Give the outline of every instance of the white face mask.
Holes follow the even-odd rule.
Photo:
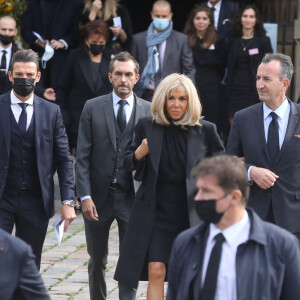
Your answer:
[[[45,70],[46,66],[46,62],[50,60],[53,57],[54,53],[54,49],[48,44],[46,44],[45,49],[45,51],[42,57],[41,63],[42,61],[42,66]]]

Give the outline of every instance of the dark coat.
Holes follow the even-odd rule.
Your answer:
[[[254,36],[253,40],[249,49],[253,49],[258,48],[259,53],[254,55],[250,55],[250,70],[252,75],[252,79],[253,89],[256,90],[256,79],[257,69],[263,58],[266,53],[271,53],[273,52],[270,41],[269,37],[265,36]],[[225,46],[226,50],[225,49],[226,54],[227,70],[228,70],[226,79],[227,91],[229,91],[232,84],[234,74],[236,66],[238,51],[241,41],[241,37],[233,37],[235,38],[230,38],[227,42]]]
[[[110,58],[111,52],[104,50],[101,65],[101,73],[99,78],[96,85],[93,79],[93,76],[90,56],[85,45],[83,45],[76,49],[71,51],[66,62],[56,94],[56,102],[61,108],[64,120],[65,126],[76,134],[78,131],[80,116],[86,101],[93,98],[110,93],[112,90],[111,84],[108,78]]]
[[[7,93],[12,87],[12,84],[9,79],[8,74],[7,74],[5,78],[4,77],[2,83],[0,80],[0,95]],[[13,54],[18,50],[17,45],[13,44],[12,43],[11,56],[10,61],[8,63],[10,64]]]
[[[40,34],[45,39],[51,40],[53,39],[58,40],[63,39],[68,45],[68,49],[63,49],[55,50],[55,54],[47,63],[46,71],[51,73],[47,76],[50,76],[51,87],[56,88],[61,73],[68,54],[69,50],[77,46],[79,41],[79,21],[82,13],[83,5],[82,1],[78,0],[58,0],[58,6],[54,14],[54,15],[48,35],[46,30],[45,19],[42,12],[41,1],[39,0],[29,0],[26,11],[23,13],[22,18],[21,34],[26,43],[28,43],[30,48],[37,52],[41,58],[44,52],[44,50],[35,43],[37,39],[33,32],[34,31]]]
[[[164,130],[163,126],[159,125],[152,121],[152,118],[143,118],[138,123],[135,129],[135,139],[129,150],[131,152],[124,160],[124,165],[128,170],[132,170],[136,169],[136,178],[142,179],[142,183],[137,192],[126,234],[123,242],[123,246],[114,278],[121,283],[133,287],[137,287],[139,280],[147,280],[142,271],[144,265],[154,223],[156,200],[155,194],[157,178],[163,141]],[[216,131],[215,125],[206,121],[201,121],[202,126],[194,126],[189,128],[187,134],[187,150],[186,173],[187,195],[189,200],[194,197],[196,188],[194,180],[190,176],[193,167],[205,157],[222,154],[224,150],[222,143]],[[139,162],[134,164],[134,152],[141,143],[144,138],[147,138],[149,150],[149,155]],[[198,221],[195,217],[195,213],[191,205],[194,201],[188,201],[190,220],[190,224],[193,225]]]
[[[279,176],[272,188],[266,189],[261,189],[254,181],[250,188],[250,196],[248,204],[262,219],[266,219],[269,209],[271,201],[274,215],[275,223],[293,233],[300,233],[300,224],[299,220],[300,212],[300,190],[299,185],[300,155],[300,139],[296,137],[300,135],[300,127],[299,123],[300,109],[300,105],[290,102],[291,107],[288,125],[282,146],[274,164],[272,164],[268,153],[264,130],[263,113],[263,104],[260,103],[240,111],[235,114],[228,141],[227,148],[227,153],[241,157],[245,157],[245,161],[247,169],[251,165],[258,167],[265,168],[270,170]]]
[[[1,276],[0,285],[0,299],[5,300],[19,299],[28,300],[50,300],[50,298],[47,294],[43,281],[36,266],[35,259],[30,246],[20,239],[12,236],[0,228],[0,278]]]
[[[34,95],[35,140],[35,145],[37,160],[38,173],[42,191],[42,195],[46,214],[50,219],[54,214],[54,183],[53,178],[56,167],[60,185],[60,192],[62,200],[74,200],[75,197],[74,192],[73,167],[72,159],[69,151],[67,138],[59,106],[49,102]],[[10,154],[11,124],[10,120],[11,114],[11,107],[10,92],[0,96],[0,202],[5,187],[8,173],[9,161]]]
[[[249,240],[238,247],[236,257],[237,299],[250,300],[295,300],[299,298],[300,292],[300,260],[299,241],[293,235],[277,226],[263,221],[251,210],[247,210],[251,222]],[[200,271],[201,273],[201,254],[205,248],[205,233],[207,230],[207,223],[182,232],[175,240],[169,264],[167,300],[189,300],[193,299],[193,282]]]

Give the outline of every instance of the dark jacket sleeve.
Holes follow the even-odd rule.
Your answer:
[[[148,118],[148,117],[144,118],[140,118],[138,122],[134,129],[134,138],[132,143],[129,148],[127,153],[128,153],[125,157],[123,163],[125,168],[129,171],[137,170],[136,171],[136,173],[140,174],[136,176],[135,180],[141,181],[141,177],[141,170],[144,170],[148,155],[139,161],[136,161],[134,156],[136,150],[140,145],[141,144],[143,139],[146,138],[145,128],[145,124]]]
[[[51,300],[47,293],[42,279],[39,273],[35,263],[35,259],[31,249],[27,244],[26,248],[20,268],[20,275],[17,293],[14,299],[31,300]]]
[[[55,159],[59,181],[61,199],[62,201],[67,200],[74,200],[75,198],[74,186],[73,163],[69,150],[68,140],[60,109],[56,105],[56,119],[54,131],[54,149]]]
[[[207,126],[207,130],[206,141],[208,149],[207,156],[214,156],[224,154],[225,152],[224,146],[221,140],[219,134],[218,136],[217,130],[215,124],[208,122],[206,122]]]

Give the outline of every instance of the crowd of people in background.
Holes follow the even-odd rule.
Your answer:
[[[286,92],[292,78],[293,66],[289,56],[274,54],[259,11],[255,4],[226,0],[199,1],[188,14],[182,33],[174,29],[172,8],[170,2],[163,0],[154,1],[150,15],[152,20],[145,31],[133,33],[133,20],[125,4],[116,0],[29,0],[20,25],[22,38],[30,50],[18,50],[14,40],[18,32],[16,21],[10,16],[0,17],[0,94],[0,102],[6,110],[1,117],[7,121],[0,129],[0,141],[6,141],[11,149],[3,160],[4,167],[0,198],[0,227],[10,232],[16,222],[17,235],[31,245],[39,269],[42,248],[49,219],[53,214],[53,173],[58,171],[62,197],[62,216],[68,226],[75,217],[73,207],[80,209],[79,199],[84,217],[87,247],[90,258],[88,268],[91,299],[106,299],[105,267],[107,262],[109,230],[113,220],[117,219],[120,239],[120,256],[114,277],[119,283],[119,299],[134,299],[139,280],[149,280],[147,299],[164,299],[164,280],[170,279],[168,299],[221,299],[221,288],[227,290],[228,299],[248,299],[253,294],[256,300],[259,290],[253,286],[243,293],[238,289],[250,278],[241,276],[241,268],[258,248],[258,259],[251,269],[258,283],[262,280],[259,262],[265,263],[266,272],[279,264],[279,271],[270,284],[264,285],[266,299],[287,299],[300,288],[299,275],[295,275],[300,265],[300,254],[293,235],[266,224],[256,216],[289,230],[299,239],[298,208],[294,202],[298,182],[295,178],[298,165],[297,142],[291,148],[290,139],[300,137],[296,126],[299,107],[286,98]],[[215,274],[209,274],[214,268],[210,259],[218,245],[220,270],[227,271],[224,261],[219,257],[225,239],[233,244],[226,251],[235,255],[239,246],[244,245],[245,253],[240,255],[238,268],[223,281]],[[14,216],[20,213],[10,204],[11,199],[25,199],[35,209],[43,228],[39,228],[33,241],[25,227],[29,224],[34,228],[35,219],[18,221]],[[210,223],[208,232],[205,226],[179,234],[202,220]],[[204,243],[204,261],[191,260]],[[73,181],[71,152],[76,158],[76,186]],[[284,263],[279,258],[288,254],[283,243],[289,244],[293,252]],[[244,232],[234,241],[239,229],[225,233],[227,229],[235,225]],[[259,251],[261,244],[273,252],[269,256]],[[32,253],[22,244],[24,249],[33,265]],[[197,188],[191,172],[196,166]],[[258,134],[247,131],[259,125]],[[226,143],[228,153],[240,158],[224,156]],[[212,235],[221,231],[220,242]],[[234,271],[235,262],[232,258],[228,263]],[[47,162],[42,168],[40,152]],[[39,290],[46,294],[38,277]],[[286,160],[281,158],[283,151],[287,152]],[[248,198],[253,211],[246,206]],[[133,179],[142,183],[135,187]],[[253,184],[249,195],[248,182]],[[182,256],[187,263],[179,264]],[[296,284],[287,283],[292,277]],[[6,148],[2,145],[1,151],[6,154]],[[20,186],[20,194],[13,189]]]

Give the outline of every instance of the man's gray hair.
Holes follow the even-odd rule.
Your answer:
[[[262,60],[262,63],[268,63],[274,60],[279,61],[280,63],[280,69],[279,76],[280,80],[283,80],[285,78],[286,78],[291,82],[294,70],[292,61],[290,57],[290,56],[285,55],[280,53],[267,53]]]

